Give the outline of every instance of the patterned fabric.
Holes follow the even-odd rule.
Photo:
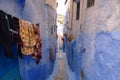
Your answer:
[[[27,22],[28,21],[19,20],[20,30],[20,36],[23,43],[22,48],[21,46],[21,51],[24,55],[28,55],[33,54],[35,50],[34,47],[36,44],[36,37],[34,31],[34,29],[31,23]]]
[[[37,65],[42,57],[41,54],[41,49],[42,45],[40,37],[40,34],[39,27],[26,21],[20,20],[19,19],[20,31],[20,36],[23,43],[20,47],[21,47],[21,53],[25,55],[32,55],[35,60],[36,60],[36,63]]]
[[[35,51],[33,55],[32,54],[33,58],[37,59],[36,60],[37,65],[42,57],[41,54],[41,49],[42,45],[40,37],[40,34],[39,27],[35,25],[33,25],[34,27],[36,39]]]

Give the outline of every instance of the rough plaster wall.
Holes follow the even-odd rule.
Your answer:
[[[82,28],[80,33],[78,34],[77,35],[76,41],[77,43],[75,48],[78,50],[74,49],[73,57],[73,61],[71,61],[68,59],[71,59],[69,50],[67,47],[68,62],[71,63],[68,65],[72,66],[73,71],[77,73],[76,74],[77,80],[80,80],[80,70],[82,70],[84,75],[84,80],[119,80],[120,78],[120,56],[119,54],[120,50],[120,46],[119,48],[120,42],[120,14],[120,1],[118,0],[95,0],[95,6],[88,8],[87,8],[84,19]],[[72,64],[74,65],[70,65],[70,64]]]
[[[24,0],[10,0],[12,1],[6,0],[0,0],[0,9],[6,12],[11,14],[20,18],[22,18],[22,12],[24,5]]]
[[[27,0],[26,3],[26,5],[23,12],[24,14],[23,13],[23,18],[26,20],[28,20],[35,23],[40,23],[40,27],[42,42],[42,59],[39,65],[35,65],[35,64],[33,61],[30,65],[29,63],[25,66],[27,71],[26,76],[27,74],[26,78],[29,80],[33,80],[34,79],[39,80],[40,78],[44,80],[49,74],[49,71],[51,67],[50,68],[49,57],[49,38],[48,34],[49,36],[49,31],[47,19],[47,14],[48,16],[47,11],[47,7],[48,6],[44,5],[44,1],[42,0],[33,0],[35,1],[31,0]],[[33,72],[32,76],[31,74],[31,71],[32,72]],[[28,58],[27,61],[29,61]],[[28,77],[30,76],[31,75],[31,76],[32,77]],[[23,73],[25,72],[20,72]],[[30,5],[27,5],[28,4]],[[29,67],[30,66],[32,67]]]
[[[78,20],[76,20],[76,14],[77,6],[75,2],[73,4],[73,13],[72,26],[72,32],[75,37],[77,37],[75,36],[79,33],[80,29],[80,19]],[[80,15],[79,14],[79,16],[80,16]]]
[[[120,52],[119,46],[120,40],[118,34],[119,36],[120,26],[119,28],[120,15],[119,17],[120,11],[120,2],[119,4],[118,0],[95,0],[95,6],[87,9],[84,23],[83,27],[82,31],[83,30],[82,34],[83,38],[83,48],[86,48],[86,50],[84,54],[82,54],[81,61],[81,69],[82,69],[84,74],[85,80],[119,80],[119,74],[120,69],[118,68],[119,66],[119,62],[120,58],[118,53]]]
[[[51,6],[52,8],[56,9],[56,0],[45,0],[45,3]]]
[[[33,0],[29,1],[32,4],[28,6],[26,6],[26,9],[28,7],[28,9],[27,10],[25,10],[25,8],[24,8],[25,11],[24,12],[25,12],[25,14],[29,15],[28,14],[30,15],[30,19],[29,20],[31,20],[33,22],[35,21],[36,23],[39,23],[40,22],[41,34],[42,36],[41,37],[42,37],[42,44],[44,45],[42,46],[42,59],[41,62],[40,62],[41,64],[39,66],[36,65],[33,68],[30,69],[33,70],[33,68],[35,68],[38,71],[38,69],[39,69],[39,72],[35,74],[41,75],[42,77],[41,79],[44,79],[49,76],[50,73],[51,73],[54,61],[51,61],[51,62],[49,61],[49,48],[50,48],[50,45],[57,45],[55,43],[54,44],[51,42],[51,39],[49,35],[50,34],[50,30],[51,30],[50,26],[49,26],[49,21],[53,21],[54,20],[55,21],[55,17],[54,17],[55,16],[54,13],[56,12],[53,9],[49,8],[49,6],[46,5],[44,5],[44,0],[40,0],[38,1],[38,0],[34,1]],[[29,10],[29,7],[31,7],[31,5],[33,6],[32,8],[33,8],[33,11],[32,14],[31,13],[29,14],[29,12],[27,10]],[[50,18],[49,18],[49,14],[54,14],[50,16],[52,17],[52,20],[49,20]],[[28,80],[33,80],[35,78],[35,75],[33,76],[33,79],[32,78],[29,78]],[[37,77],[36,80],[39,80],[40,79],[40,77]],[[52,39],[53,41],[56,42],[54,41],[55,40],[55,37]],[[26,15],[25,15],[25,19],[27,19]],[[35,5],[39,3],[39,5]],[[28,13],[25,12],[25,11],[27,11]],[[32,15],[35,15],[35,16],[32,16]],[[41,69],[39,69],[41,67]],[[27,1],[26,4],[27,4]],[[36,10],[34,11],[34,10]],[[48,12],[50,12],[48,13]],[[31,8],[30,8],[31,9]],[[28,17],[29,18],[29,17]],[[32,71],[31,71],[32,72]]]
[[[41,59],[40,64],[36,65],[34,60],[30,57],[32,56],[23,56],[25,57],[21,60],[19,60],[21,75],[22,80],[35,80],[33,79],[37,80],[41,79],[43,80],[47,77],[48,77],[52,70],[52,69],[54,62],[54,61],[49,62],[49,52],[50,44],[53,45],[51,42],[51,39],[49,36],[49,29],[47,15],[48,15],[47,11],[48,11],[47,7],[44,3],[44,0],[20,0],[22,1],[16,0],[0,0],[0,9],[3,10],[12,15],[20,18],[31,22],[36,24],[40,23],[40,29],[42,41],[42,61]],[[52,39],[55,42],[54,40],[56,39]],[[54,12],[55,14],[55,11]],[[52,15],[52,12],[51,13]]]

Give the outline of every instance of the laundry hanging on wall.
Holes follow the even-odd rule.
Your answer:
[[[19,39],[21,38],[17,38],[18,32],[16,35],[16,31],[19,30],[19,20],[17,18],[13,17],[12,16],[7,14],[2,11],[0,11],[0,72],[1,70],[0,75],[0,80],[20,80],[20,76],[19,63],[17,52],[18,50],[17,45],[17,41],[20,42],[18,41],[22,42]],[[10,26],[11,28],[11,29],[9,28]],[[9,21],[11,22],[8,22]]]
[[[6,57],[11,58],[12,56],[11,46],[13,43],[17,43],[18,45],[18,55],[21,59],[22,57],[22,55],[30,55],[35,59],[37,64],[38,64],[41,58],[42,58],[41,53],[41,49],[42,45],[40,35],[39,28],[38,26],[27,21],[22,20],[12,16],[13,15],[10,15],[0,10],[0,37],[1,37],[0,41],[0,45],[3,45],[5,49],[5,53]]]

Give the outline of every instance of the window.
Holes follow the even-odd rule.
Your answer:
[[[57,30],[57,25],[55,24],[51,26],[51,35],[53,35]]]
[[[53,26],[51,26],[51,35],[53,35],[54,31],[53,30]]]
[[[76,16],[76,20],[79,20],[79,16],[80,8],[80,0],[77,4]]]
[[[95,0],[87,0],[87,6],[88,8],[94,6]]]

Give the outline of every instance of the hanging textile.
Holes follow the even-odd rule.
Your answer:
[[[20,37],[19,28],[20,30],[19,25],[19,19],[8,14],[7,15],[7,22],[8,24],[10,37],[12,44],[17,44],[15,43],[20,44],[22,44],[22,41]],[[18,44],[18,54],[19,58],[22,58],[21,50]]]
[[[31,23],[27,22],[28,21],[19,20],[20,28],[20,36],[23,42],[23,45],[21,47],[21,52],[25,55],[30,55],[34,53],[34,47],[36,44],[36,39],[34,31],[34,29]]]
[[[10,27],[10,35],[12,43],[18,43],[18,44],[22,42],[21,37],[20,39],[19,28],[19,19],[15,17],[12,17],[12,16],[8,14],[8,19]]]
[[[40,34],[38,26],[35,25],[29,22],[21,20],[19,20],[20,28],[20,36],[22,40],[23,44],[21,47],[21,53],[25,55],[32,55],[34,59],[35,59],[37,64],[38,64],[41,58],[41,50],[40,50],[42,45],[41,42],[40,38]]]
[[[6,57],[11,58],[12,56],[11,43],[10,34],[9,33],[9,29],[7,23],[8,25],[7,20],[7,14],[0,10],[0,36],[1,40],[0,38],[0,43],[5,49],[5,53]]]
[[[13,43],[14,41],[18,41],[16,40],[12,41],[12,39],[14,36],[12,34],[11,29],[14,28],[15,28],[10,21],[13,21],[14,20],[12,16],[0,10],[0,72],[1,70],[0,75],[0,80],[20,80],[20,77],[19,64],[18,58],[17,51],[18,50],[16,42],[14,45]],[[19,21],[15,19],[15,22],[16,20],[15,25],[16,23],[17,22],[19,22]],[[19,24],[19,23],[17,24],[18,26]],[[17,27],[16,25],[15,26]]]
[[[40,37],[39,27],[38,26],[27,21],[22,20],[12,16],[0,10],[0,37],[1,37],[0,41],[0,45],[4,47],[5,51],[5,53],[6,57],[11,58],[12,58],[12,54],[11,45],[14,44],[18,44],[18,55],[21,59],[22,58],[22,54],[27,55],[32,55],[34,59],[35,59],[37,64],[38,64],[41,58],[42,58],[41,53],[41,49],[42,45]],[[0,54],[1,52],[1,47],[0,49]]]
[[[14,43],[21,43],[21,40],[19,34],[19,19],[15,17],[13,17],[10,15],[0,10],[0,37],[1,37],[0,41],[0,45],[4,46],[5,50],[5,53],[7,57],[12,57],[11,45]],[[21,56],[19,53],[17,54],[20,56]]]
[[[33,24],[34,28],[36,39],[35,51],[32,56],[34,56],[32,57],[36,59],[36,60],[37,65],[42,57],[41,54],[41,49],[42,45],[40,37],[40,31],[38,30],[40,30],[38,26],[34,25]]]

